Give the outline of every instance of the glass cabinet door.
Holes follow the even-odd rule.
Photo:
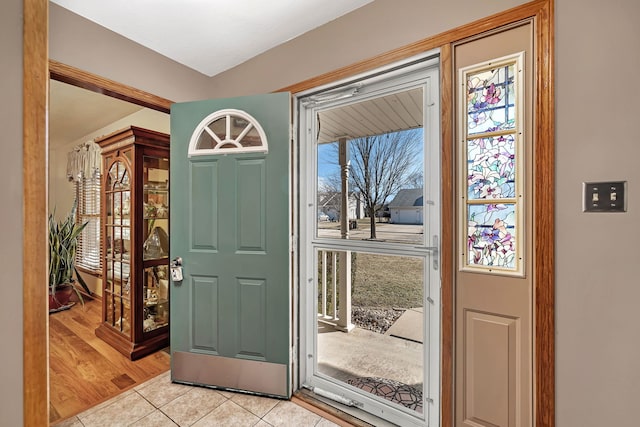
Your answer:
[[[144,287],[143,292],[144,296],[143,317],[143,328],[144,332],[149,332],[168,325],[168,312],[169,308],[168,303],[168,265],[151,266],[144,269]]]
[[[95,330],[96,335],[131,360],[136,360],[169,345],[169,148],[170,136],[156,131],[131,126],[103,137],[95,142],[101,147],[104,170],[101,205],[103,275],[102,279],[103,305],[102,323]]]
[[[143,159],[143,262],[144,266],[143,283],[143,331],[146,333],[168,325],[168,287],[169,273],[168,262],[169,240],[169,200],[168,196],[169,162],[168,158],[145,155]]]
[[[110,167],[106,179],[106,213],[105,236],[106,241],[104,298],[106,307],[103,320],[115,329],[127,335],[131,333],[131,291],[132,284],[130,251],[131,251],[131,203],[130,173],[124,162],[117,160]]]

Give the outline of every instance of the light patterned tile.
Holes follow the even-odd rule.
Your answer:
[[[230,399],[234,396],[238,394],[240,393],[238,393],[225,390],[216,390],[220,393],[227,398]]]
[[[77,417],[73,417],[62,422],[55,424],[55,427],[83,427],[83,425]]]
[[[192,389],[194,387],[181,384],[172,383],[169,375],[163,375],[144,384],[139,388],[135,390],[157,408],[161,407]]]
[[[229,400],[227,400],[203,418],[193,425],[193,427],[210,427],[208,426],[223,427],[225,426],[234,427],[253,426],[258,423],[260,419],[245,409]]]
[[[159,410],[155,410],[155,411],[145,417],[134,423],[129,426],[136,427],[176,427],[177,425],[168,417]]]
[[[308,410],[289,401],[281,401],[268,413],[263,418],[263,420],[276,427],[284,426],[299,427],[307,427],[315,426],[321,418],[320,416]]]
[[[253,427],[274,427],[272,426],[263,420],[261,420]]]
[[[260,418],[261,418],[277,405],[280,400],[248,394],[235,393],[231,399],[232,401],[241,406]]]
[[[340,427],[339,425],[332,422],[324,418],[322,418],[316,425],[316,427]]]
[[[113,427],[126,426],[140,419],[153,412],[156,409],[147,401],[137,393],[133,393],[120,400],[87,415],[81,414],[77,416],[85,427]]]
[[[79,414],[79,416],[87,417],[93,413],[113,404],[125,398],[134,394],[135,392],[132,390],[128,390],[100,404],[94,406]]]
[[[152,378],[141,384],[140,384],[133,388],[133,390],[137,391],[142,388],[144,388],[148,386],[157,382],[163,382],[170,381],[171,375],[170,377],[171,373],[170,371],[166,371]]]
[[[197,387],[196,387],[175,399],[160,408],[163,412],[180,426],[190,426],[227,400],[228,399],[215,390]]]

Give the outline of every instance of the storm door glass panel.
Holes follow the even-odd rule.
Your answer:
[[[522,140],[522,54],[476,65],[460,70],[465,84],[460,101],[463,127],[461,131],[464,143],[462,149],[465,167],[460,169],[465,175],[460,180],[466,188],[462,188],[461,225],[463,269],[506,274],[522,274],[523,264],[522,243],[518,237],[522,222],[523,210]]]
[[[316,162],[317,209],[316,236],[320,238],[362,240],[392,243],[420,244],[424,243],[424,210],[429,201],[425,203],[423,178],[425,173],[423,114],[423,87],[418,87],[345,105],[325,109],[318,112],[319,133],[316,148]],[[339,137],[344,132],[360,137]],[[401,106],[397,111],[392,106]]]
[[[371,398],[422,414],[423,410],[425,317],[424,312],[424,280],[425,258],[421,257],[386,255],[352,251],[316,250],[317,276],[317,353],[316,374],[342,382],[347,387],[367,393]],[[349,315],[355,327],[348,333],[343,333],[348,327]]]
[[[304,129],[300,155],[308,161],[300,177],[305,190],[300,211],[305,213],[302,240],[307,242],[302,251],[306,286],[302,287],[305,326],[310,338],[303,337],[305,384],[318,394],[326,393],[342,403],[355,406],[395,425],[420,426],[437,422],[439,414],[438,356],[439,350],[439,278],[437,253],[439,236],[440,153],[437,60],[430,65],[383,77],[378,75],[371,81],[363,80],[326,93],[317,92],[301,100],[300,128]]]

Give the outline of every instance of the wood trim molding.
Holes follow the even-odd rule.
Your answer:
[[[170,113],[170,107],[173,102],[167,99],[153,95],[149,93],[114,81],[79,69],[50,59],[49,62],[49,72],[52,79],[66,83],[109,96],[139,105],[166,113]]]
[[[534,370],[535,392],[534,413],[536,426],[555,427],[555,417],[554,246],[554,173],[555,120],[554,97],[554,0],[536,0],[520,6],[365,60],[280,89],[297,93],[377,68],[435,48],[440,48],[441,59],[443,164],[442,172],[443,186],[452,186],[454,153],[452,143],[453,131],[451,122],[453,105],[452,86],[451,44],[464,39],[534,16],[536,22],[537,84],[536,160],[535,256],[535,361]],[[47,301],[41,285],[47,281],[46,265],[28,262],[32,258],[47,259],[46,233],[33,230],[46,230],[47,206],[47,115],[48,77],[163,112],[170,112],[171,101],[48,59],[48,2],[44,0],[23,0],[24,10],[23,34],[24,39],[23,144],[24,213],[23,242],[24,301],[30,301],[24,308],[24,348],[24,426],[48,425],[48,343],[48,318]],[[443,309],[442,314],[443,342],[441,414],[443,427],[453,427],[453,303],[453,217],[454,213],[452,195],[443,191],[442,270]]]
[[[337,81],[387,65],[433,49],[465,39],[536,15],[550,0],[537,0],[493,15],[488,17],[424,39],[376,56],[303,81],[277,90],[295,93],[299,93],[310,89]]]
[[[555,248],[554,244],[555,236],[554,220],[555,216],[555,85],[554,81],[555,69],[554,0],[549,0],[539,11],[536,18],[536,61],[537,65],[536,86],[537,95],[536,104],[536,135],[534,151],[536,184],[534,188],[536,205],[534,207],[534,263],[535,267],[534,284],[534,326],[535,330],[534,377],[535,396],[534,409],[535,426],[555,427]]]
[[[554,104],[554,0],[536,0],[514,8],[365,60],[309,79],[281,89],[295,94],[378,68],[436,48],[440,48],[441,61],[442,123],[442,188],[453,188],[454,160],[452,118],[452,81],[451,46],[460,41],[505,27],[533,17],[536,24],[536,78],[537,96],[536,100],[535,173],[537,178],[534,210],[535,228],[534,326],[534,426],[555,427],[555,350],[554,307],[555,281],[554,246],[554,192],[548,190],[554,188],[555,109]],[[456,261],[453,256],[454,222],[454,212],[452,194],[442,191],[442,295],[443,299],[442,316],[442,349],[441,418],[443,427],[452,427],[454,423],[453,369],[454,355],[454,282],[453,269]]]
[[[48,49],[48,0],[23,0],[23,184],[23,366],[23,425],[28,426],[43,426],[49,424],[48,355],[48,299],[46,289],[48,274],[46,262],[33,262],[33,260],[48,260],[47,221],[47,174],[48,166],[47,145],[48,71],[47,67]]]
[[[454,227],[455,223],[454,194],[453,190],[455,183],[455,157],[453,133],[453,92],[453,76],[452,49],[451,44],[445,44],[440,49],[440,60],[441,122],[442,143],[441,152],[441,202],[442,206],[441,217],[441,292],[442,296],[441,333],[441,427],[453,427],[454,413],[454,302],[454,270],[455,266],[454,247],[455,238]]]
[[[169,113],[171,101],[52,60],[48,60],[48,2],[44,0],[24,0],[23,47],[23,190],[24,198],[23,225],[23,331],[30,331],[23,334],[23,420],[25,426],[43,426],[49,424],[48,325],[48,300],[42,284],[48,281],[47,265],[43,263],[35,263],[30,260],[48,258],[48,244],[46,237],[48,206],[48,122],[49,78],[57,80],[163,112]]]

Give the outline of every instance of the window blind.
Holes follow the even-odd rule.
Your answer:
[[[96,172],[89,177],[84,177],[75,181],[77,206],[77,221],[80,223],[88,222],[80,236],[76,254],[76,265],[81,268],[97,273],[101,273],[101,266],[100,221],[100,174]]]

